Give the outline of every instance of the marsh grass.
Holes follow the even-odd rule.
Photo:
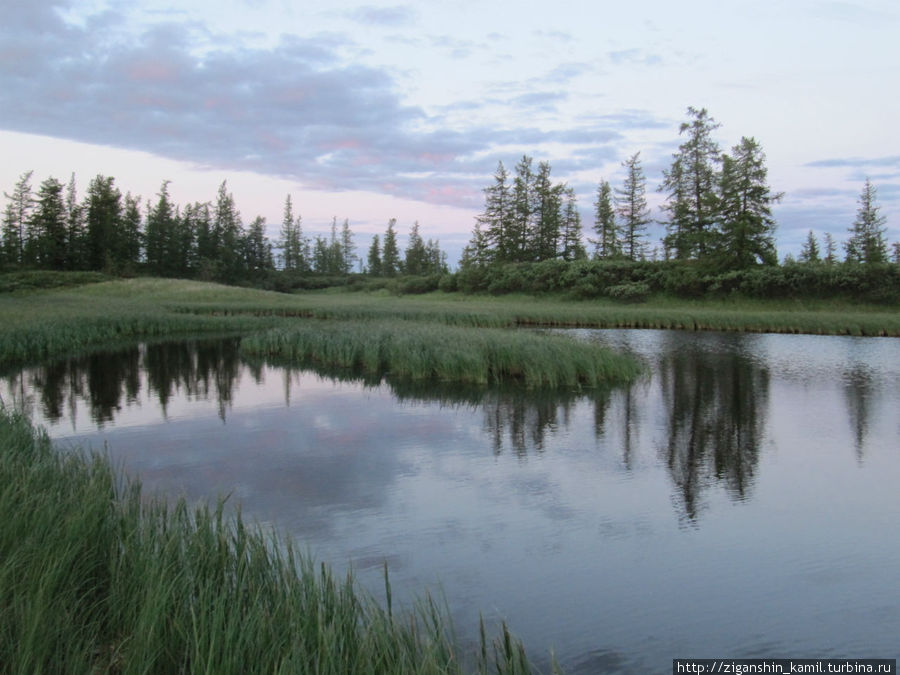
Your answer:
[[[893,307],[856,305],[831,301],[691,301],[656,298],[639,305],[620,304],[610,300],[574,301],[562,297],[514,295],[497,297],[439,293],[399,297],[377,293],[320,292],[290,295],[202,282],[164,279],[129,279],[86,284],[78,287],[0,293],[0,362],[23,362],[70,354],[111,341],[193,333],[237,331],[251,333],[294,322],[298,317],[350,321],[400,321],[477,328],[532,326],[709,330],[885,336],[900,336],[900,311]]]
[[[613,353],[599,345],[575,341],[569,337],[506,329],[474,328],[400,320],[387,321],[304,321],[245,338],[242,342],[242,351],[252,356],[288,361],[297,365],[310,364],[355,370],[374,375],[384,375],[389,380],[431,380],[482,385],[518,382],[531,389],[580,388],[628,381],[638,375],[641,367],[632,358]]]
[[[191,507],[183,499],[173,505],[143,496],[139,484],[117,477],[105,457],[75,451],[60,453],[23,418],[0,409],[0,672],[133,673],[161,672],[254,673],[457,673],[461,672],[532,673],[522,646],[502,624],[500,637],[484,640],[472,655],[459,652],[446,611],[428,596],[409,610],[394,608],[385,570],[386,608],[358,587],[351,576],[340,578],[300,554],[291,542],[245,524],[239,513],[226,517],[223,505]]]

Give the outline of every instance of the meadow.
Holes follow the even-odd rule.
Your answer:
[[[141,278],[38,289],[21,281],[10,291],[0,293],[0,363],[30,361],[66,354],[114,341],[171,335],[230,331],[252,333],[299,323],[288,319],[328,319],[342,323],[350,334],[357,330],[351,322],[370,321],[402,321],[406,330],[413,322],[480,329],[531,326],[708,330],[900,337],[900,313],[895,306],[871,305],[832,300],[691,300],[654,297],[638,305],[609,299],[573,300],[560,296],[505,295],[500,297],[437,292],[400,297],[386,292],[349,292],[336,289],[292,295],[202,282],[152,278]],[[416,331],[423,342],[439,340],[440,331]],[[324,329],[334,339],[337,328]]]

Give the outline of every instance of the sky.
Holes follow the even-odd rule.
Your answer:
[[[745,136],[756,138],[766,154],[770,186],[785,195],[775,209],[779,253],[796,255],[809,230],[846,240],[866,177],[873,182],[890,243],[900,238],[900,9],[892,0],[837,0],[645,0],[641,2],[461,0],[386,2],[271,0],[0,0],[0,190],[10,193],[22,173],[33,169],[33,187],[52,175],[65,183],[74,171],[81,195],[96,174],[114,176],[118,187],[152,202],[166,179],[176,204],[212,200],[225,179],[246,224],[258,215],[266,217],[271,238],[277,239],[286,195],[290,196],[307,235],[326,234],[333,218],[349,220],[360,253],[396,217],[401,246],[414,220],[425,238],[437,239],[454,264],[469,238],[499,161],[510,170],[524,154],[551,164],[553,179],[575,188],[586,236],[592,235],[594,195],[600,179],[622,185],[625,159],[640,151],[653,218],[662,219],[660,181],[680,143],[679,129],[688,107],[705,108],[719,125],[714,137],[727,152]],[[664,227],[653,224],[648,233],[651,245],[659,242]]]

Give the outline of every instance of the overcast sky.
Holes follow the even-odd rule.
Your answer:
[[[349,219],[360,250],[396,216],[401,235],[418,219],[424,237],[438,238],[454,264],[470,234],[498,160],[511,169],[523,153],[552,163],[554,178],[576,188],[587,234],[591,232],[594,191],[600,178],[621,185],[623,160],[640,150],[655,218],[663,196],[655,191],[680,141],[678,130],[688,107],[705,108],[721,125],[716,138],[726,152],[744,136],[754,136],[767,154],[771,187],[786,194],[777,209],[779,253],[797,252],[809,228],[845,240],[867,175],[874,183],[891,242],[900,239],[900,21],[896,2],[811,0],[580,2],[460,0],[397,3],[287,0],[0,0],[0,189],[9,193],[22,172],[34,169],[33,186],[52,175],[65,182],[74,171],[82,192],[95,174],[113,175],[119,188],[153,200],[164,178],[176,203],[212,200],[225,179],[246,222],[262,214],[276,237],[285,197],[290,192],[307,234],[326,232],[333,216]],[[663,228],[654,225],[649,234],[656,244]]]

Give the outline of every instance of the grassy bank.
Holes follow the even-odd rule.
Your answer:
[[[566,337],[492,328],[473,328],[403,320],[375,321],[308,321],[245,338],[242,344],[242,352],[267,358],[286,359],[295,363],[311,362],[329,367],[339,367],[374,375],[385,375],[390,380],[431,380],[477,384],[494,384],[518,382],[529,388],[574,388],[629,381],[639,374],[639,365],[634,361],[595,344],[576,342]]]
[[[446,614],[427,599],[414,608],[397,612],[391,605],[389,584],[385,606],[359,589],[351,578],[339,579],[297,553],[291,543],[244,524],[239,515],[225,518],[222,508],[190,507],[181,501],[173,506],[142,496],[138,484],[122,484],[103,457],[57,452],[44,434],[35,432],[26,420],[0,409],[0,672],[87,672],[332,673],[453,673],[464,672],[531,673],[522,646],[504,631],[469,654],[459,652]]]
[[[393,320],[472,327],[555,326],[660,328],[878,336],[900,336],[900,308],[873,305],[869,306],[837,302],[736,300],[732,301],[652,299],[645,303],[633,305],[607,300],[576,301],[555,297],[506,296],[498,297],[438,293],[399,297],[377,293],[321,292],[291,295],[198,282],[161,279],[129,279],[87,284],[79,287],[0,293],[0,362],[44,359],[123,339],[207,332],[240,331],[249,333],[285,325],[298,318],[354,320]]]
[[[629,380],[637,374],[637,366],[630,358],[562,337],[488,328],[494,325],[514,326],[515,322],[482,309],[469,313],[459,304],[448,313],[442,305],[405,307],[368,296],[331,302],[328,295],[293,296],[193,282],[152,279],[141,279],[90,284],[81,288],[0,295],[0,363],[20,363],[71,354],[122,339],[209,332],[241,331],[251,336],[245,339],[245,353],[333,367],[350,368],[369,375],[387,375],[393,380],[428,379],[476,384],[516,381],[530,388],[580,387]]]

